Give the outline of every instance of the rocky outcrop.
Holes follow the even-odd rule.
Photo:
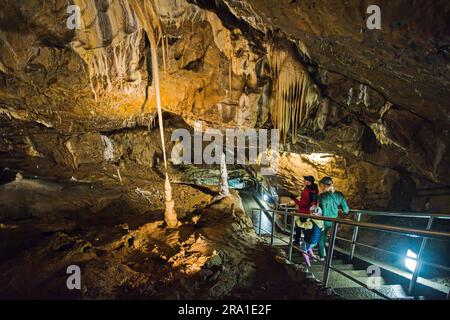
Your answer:
[[[278,175],[264,177],[264,184],[275,186],[277,193],[282,196],[293,196],[298,197],[305,186],[303,176],[307,175],[311,175],[315,177],[317,181],[326,176],[332,176],[336,190],[341,191],[345,194],[350,207],[354,209],[361,208],[381,209],[389,207],[393,195],[391,191],[396,183],[400,180],[400,175],[394,170],[387,168],[382,168],[363,161],[352,162],[343,157],[338,156],[331,154],[326,154],[316,153],[299,155],[294,153],[284,153],[280,156]],[[396,192],[401,192],[399,187]]]
[[[291,298],[328,298],[312,283],[302,283],[306,275],[301,268],[274,263],[274,252],[261,243],[254,232],[251,220],[243,210],[240,200],[234,190],[230,196],[211,203],[212,196],[186,186],[180,187],[187,197],[179,209],[185,213],[178,229],[166,229],[160,216],[148,214],[148,202],[144,199],[129,199],[134,197],[132,190],[110,182],[96,183],[76,181],[60,183],[25,178],[1,186],[0,199],[0,231],[11,239],[1,246],[0,278],[3,284],[0,290],[0,296],[5,298],[92,299],[128,299],[132,298],[159,299],[219,299],[228,296],[239,296],[240,290],[257,288],[260,275],[255,279],[255,261],[272,262],[271,268],[281,279],[277,279]],[[81,269],[81,290],[68,290],[66,284],[67,268],[74,265]],[[286,268],[292,281],[285,282]],[[158,196],[151,190],[151,201]],[[282,297],[273,294],[272,300]],[[267,268],[266,263],[257,268]]]
[[[376,4],[381,8],[382,30],[369,30],[366,26],[367,15],[366,10],[372,3],[363,0],[346,3],[324,1],[265,1],[253,0],[241,1],[221,0],[212,5],[207,1],[193,0],[197,4],[217,12],[224,19],[228,17],[231,25],[245,25],[254,34],[272,35],[276,39],[286,37],[297,49],[299,58],[319,85],[324,98],[317,111],[311,115],[311,124],[303,127],[304,142],[313,137],[313,143],[328,151],[333,149],[342,154],[349,154],[380,165],[394,167],[400,161],[400,166],[434,181],[447,182],[449,151],[448,143],[449,117],[448,99],[450,95],[448,36],[449,25],[446,16],[450,10],[450,5],[446,1],[430,3],[426,1],[418,1],[412,5],[407,1],[380,1]]]
[[[197,120],[205,127],[232,128],[275,127],[282,130],[286,150],[296,153],[326,152],[336,154],[353,163],[366,162],[383,168],[400,169],[438,183],[449,183],[449,97],[447,19],[449,5],[444,1],[433,2],[419,1],[412,5],[404,1],[379,1],[382,12],[382,30],[369,30],[365,27],[367,2],[362,0],[344,4],[321,1],[294,1],[224,0],[212,2],[199,0],[184,1],[153,1],[154,7],[164,30],[158,48],[160,66],[152,66],[149,57],[150,43],[144,30],[145,23],[135,11],[135,1],[123,0],[108,1],[78,0],[73,3],[81,8],[80,29],[68,29],[67,2],[58,0],[47,1],[42,5],[32,1],[16,2],[3,0],[0,20],[0,119],[2,125],[0,150],[8,152],[15,148],[24,148],[27,155],[47,157],[74,167],[103,159],[102,154],[89,155],[86,148],[101,149],[101,133],[107,136],[120,129],[153,126],[156,100],[148,86],[152,86],[151,69],[157,67],[161,70],[161,96],[164,109],[181,116],[192,127]],[[122,150],[118,154],[128,154],[140,163],[155,161],[157,152],[149,138],[144,149]],[[39,143],[41,130],[48,138],[48,147]],[[22,137],[19,146],[11,136],[11,132]],[[9,127],[10,120],[17,120],[18,126]],[[121,138],[124,145],[129,145],[131,140]]]
[[[333,176],[337,189],[345,194],[352,208],[406,210],[415,209],[423,211],[448,209],[448,194],[416,196],[419,188],[450,184],[450,144],[449,1],[380,0],[382,30],[368,30],[366,25],[368,1],[286,0],[77,0],[18,1],[0,0],[0,230],[10,239],[0,246],[0,296],[11,298],[246,298],[250,297],[273,298],[325,297],[321,291],[309,287],[302,270],[286,263],[286,258],[260,244],[234,190],[229,197],[216,197],[217,190],[199,185],[219,183],[220,167],[181,165],[174,158],[169,168],[179,227],[173,230],[164,227],[164,173],[162,152],[156,118],[155,69],[160,71],[160,91],[164,115],[165,143],[169,151],[174,143],[169,140],[174,129],[195,127],[223,129],[275,128],[280,130],[280,161],[277,175],[257,177],[281,195],[298,194],[303,187],[303,175]],[[66,291],[66,267],[74,263],[83,268],[83,291]],[[255,178],[250,171],[257,166],[227,167],[230,185]]]

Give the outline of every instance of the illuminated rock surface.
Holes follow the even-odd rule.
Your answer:
[[[2,280],[11,281],[3,288],[20,288],[13,294],[31,298],[43,284],[49,296],[58,295],[67,262],[74,261],[86,266],[86,288],[79,297],[224,297],[250,278],[255,266],[247,258],[249,251],[257,259],[266,259],[259,249],[249,223],[237,204],[220,224],[213,219],[221,214],[218,208],[210,221],[205,211],[217,191],[199,185],[220,177],[219,167],[168,165],[175,207],[182,224],[179,230],[162,230],[164,202],[164,165],[157,120],[150,51],[151,42],[144,29],[150,25],[161,27],[158,49],[161,101],[163,107],[165,144],[171,150],[170,134],[177,128],[192,130],[196,122],[206,128],[277,128],[281,130],[281,159],[278,175],[258,178],[281,195],[298,194],[303,186],[303,175],[334,176],[336,187],[348,196],[351,207],[386,208],[397,210],[448,210],[448,196],[415,197],[418,189],[444,186],[450,184],[450,83],[449,28],[450,2],[442,0],[430,1],[377,1],[382,10],[382,30],[368,30],[365,26],[367,1],[259,0],[154,0],[154,9],[158,17],[145,18],[135,11],[141,0],[72,1],[81,8],[81,30],[67,29],[67,1],[0,1],[0,182],[0,212],[2,256],[9,258],[0,267]],[[252,180],[250,170],[228,166],[228,180]],[[12,182],[17,171],[23,172],[26,180]],[[42,276],[28,277],[43,264]],[[187,293],[194,282],[200,289]],[[160,273],[148,276],[162,264]],[[29,292],[21,291],[31,281]],[[171,293],[171,285],[179,288]]]

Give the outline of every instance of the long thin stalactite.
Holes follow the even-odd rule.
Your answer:
[[[165,172],[165,222],[169,228],[175,228],[178,224],[177,215],[174,208],[174,201],[172,197],[172,190],[168,173],[168,169],[164,133],[161,99],[160,94],[159,67],[157,50],[159,41],[160,43],[161,41],[163,53],[166,50],[165,45],[163,29],[162,25],[156,13],[153,1],[131,0],[134,9],[143,26],[144,29],[150,42],[152,69],[152,73],[157,110],[161,141],[162,146]]]

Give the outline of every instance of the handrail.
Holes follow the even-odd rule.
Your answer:
[[[402,212],[380,211],[369,210],[353,209],[349,209],[349,213],[359,214],[358,213],[365,215],[382,216],[400,217],[409,218],[429,218],[433,217],[439,219],[450,220],[450,213],[447,214],[443,213],[439,213],[407,212]],[[286,210],[296,210],[296,206],[287,204],[279,204],[279,206],[284,206]]]
[[[380,211],[366,210],[352,209],[348,211],[351,213],[355,213],[355,214],[359,213],[367,215],[382,216],[402,217],[409,218],[430,218],[432,217],[440,219],[450,219],[450,213],[448,214],[436,213],[429,213],[407,212],[394,212]]]
[[[416,269],[413,272],[408,290],[408,293],[411,293],[420,273],[421,263],[426,264],[433,265],[439,268],[444,266],[427,263],[420,258],[425,248],[428,239],[443,239],[450,240],[450,232],[434,231],[430,230],[434,219],[442,217],[439,214],[413,215],[419,217],[429,217],[426,230],[404,227],[386,225],[374,223],[363,222],[359,221],[360,215],[366,210],[352,210],[357,215],[357,221],[347,219],[318,216],[314,216],[313,219],[332,222],[332,232],[325,265],[323,280],[324,285],[328,286],[329,270],[334,270],[331,264],[332,263],[335,241],[337,237],[337,229],[339,224],[353,226],[354,230],[352,240],[348,240],[352,246],[350,255],[352,260],[355,246],[362,244],[357,242],[357,233],[359,228],[382,231],[400,234],[406,236],[414,236],[422,238],[421,248],[416,259],[417,263]],[[259,211],[260,215],[259,228],[259,235],[261,235],[261,218],[262,212],[272,213],[271,243],[273,245],[275,217],[276,214],[293,217],[312,218],[310,214],[304,214],[287,210],[282,211],[269,209],[252,208],[252,221],[254,216],[254,211]],[[292,260],[292,248],[299,249],[293,245],[293,236],[295,223],[293,222],[291,225],[289,247],[289,260]],[[397,213],[392,213],[384,212],[380,214],[386,214],[398,217]],[[385,296],[375,290],[370,290],[382,296]],[[365,211],[369,214],[378,212],[373,211]],[[407,215],[399,215],[403,217],[409,216]],[[445,267],[442,269],[449,269]]]
[[[394,226],[373,223],[363,222],[357,222],[349,219],[335,218],[319,216],[313,216],[313,220],[319,220],[332,222],[342,224],[363,228],[402,234],[429,238],[450,238],[450,233],[448,232],[426,230]],[[251,210],[261,210],[267,212],[271,212],[279,214],[285,214],[298,217],[305,218],[312,218],[311,214],[302,214],[297,212],[293,212],[276,210],[268,209],[254,208]]]
[[[352,240],[341,237],[336,237],[337,240],[343,241],[349,243],[353,243],[358,245],[364,247],[377,251],[390,255],[401,258],[404,258],[404,255],[399,253],[394,252],[363,243],[357,241],[353,242]],[[450,267],[447,267],[442,265],[421,260],[421,264],[432,266],[439,269],[445,270],[450,272]]]
[[[403,212],[381,211],[368,210],[356,209],[350,209],[348,213],[353,213],[355,214],[360,213],[365,215],[384,216],[400,217],[411,218],[427,218],[434,217],[434,218],[450,220],[450,213],[447,214],[443,213],[434,213],[428,212],[430,213],[416,212]],[[279,206],[284,206],[289,210],[295,210],[297,206],[286,204],[279,204]]]

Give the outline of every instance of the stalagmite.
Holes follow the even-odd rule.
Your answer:
[[[221,187],[220,194],[223,196],[228,196],[230,195],[228,181],[228,176],[226,164],[226,158],[224,153],[223,152],[221,156],[220,169],[221,174],[220,179],[220,189]]]
[[[154,84],[158,116],[158,120],[160,131],[161,142],[162,146],[165,171],[165,221],[168,228],[174,228],[178,226],[177,214],[174,208],[174,201],[172,197],[172,190],[168,174],[167,159],[165,145],[163,121],[160,95],[158,59],[157,51],[158,39],[163,39],[163,33],[161,24],[156,14],[153,4],[148,1],[145,1],[142,8],[142,2],[137,0],[133,0],[133,6],[144,27],[150,42],[152,73]],[[163,45],[163,50],[165,50],[164,41],[162,41]]]
[[[120,171],[120,169],[117,165],[116,169],[117,175],[120,183],[122,184],[123,182],[122,177]]]

